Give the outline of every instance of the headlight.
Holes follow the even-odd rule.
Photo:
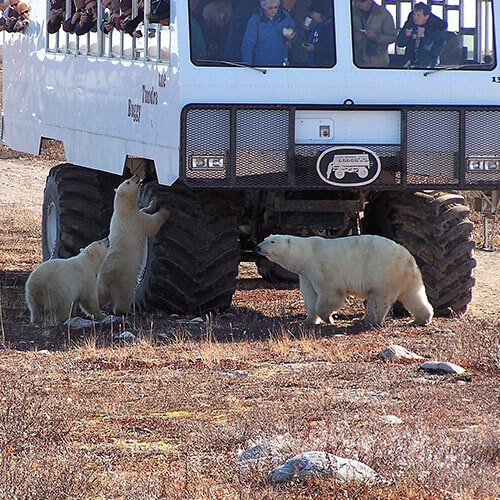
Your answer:
[[[196,157],[192,157],[191,166],[193,170],[209,169],[210,170],[220,170],[224,169],[224,158],[222,157],[194,156]]]
[[[496,171],[500,170],[500,157],[478,157],[474,158],[467,158],[467,171]]]

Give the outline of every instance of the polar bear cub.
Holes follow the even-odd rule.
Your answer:
[[[108,251],[98,275],[98,294],[101,307],[108,306],[115,315],[127,315],[133,300],[137,276],[140,269],[146,237],[154,236],[170,215],[169,209],[161,208],[153,214],[149,213],[156,208],[156,203],[152,201],[149,207],[137,209],[137,197],[141,180],[137,175],[121,183],[115,191],[113,215],[111,219],[109,237],[110,243]]]
[[[98,270],[105,257],[108,245],[108,238],[93,242],[82,249],[78,255],[65,259],[56,258],[44,262],[31,273],[25,285],[25,298],[30,311],[31,323],[54,325],[64,321],[69,318],[71,314],[76,315],[76,306],[78,305],[87,313],[98,319],[102,318],[99,306],[97,290],[97,276]]]
[[[271,235],[258,245],[257,251],[270,260],[299,275],[300,290],[304,298],[307,311],[306,322],[316,324],[322,322],[333,323],[332,314],[342,306],[347,295],[353,295],[366,299],[365,322],[372,325],[382,325],[391,306],[398,299],[413,316],[415,324],[424,325],[430,322],[433,316],[433,309],[427,298],[420,271],[413,257],[407,249],[391,240],[380,236],[364,235],[330,239],[315,236],[311,237],[300,237],[284,235]]]

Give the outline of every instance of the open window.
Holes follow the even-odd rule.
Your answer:
[[[103,57],[162,62],[168,63],[170,50],[169,0],[100,0],[96,1],[82,0],[49,0],[47,8],[48,51],[74,55]]]
[[[491,70],[496,66],[492,6],[492,0],[400,0],[351,0],[354,63],[360,68],[403,68],[416,69],[429,68]]]

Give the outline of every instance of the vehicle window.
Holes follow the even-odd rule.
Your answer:
[[[489,70],[495,67],[496,59],[494,45],[492,7],[490,0],[436,0],[419,2],[404,0],[352,0],[352,34],[354,62],[360,68],[403,68],[414,69],[431,68],[454,69],[480,69]]]
[[[333,0],[189,0],[191,55],[193,63],[200,65],[240,65],[260,67],[305,67],[326,68],[333,67],[335,63],[335,47],[333,9]]]

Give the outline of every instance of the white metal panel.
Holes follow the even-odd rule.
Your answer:
[[[400,126],[401,122],[401,115],[399,111],[297,111],[295,126],[295,143],[300,144],[315,143],[348,144],[400,144],[401,138]],[[331,124],[333,133],[331,138],[322,139],[319,132],[321,126]]]

